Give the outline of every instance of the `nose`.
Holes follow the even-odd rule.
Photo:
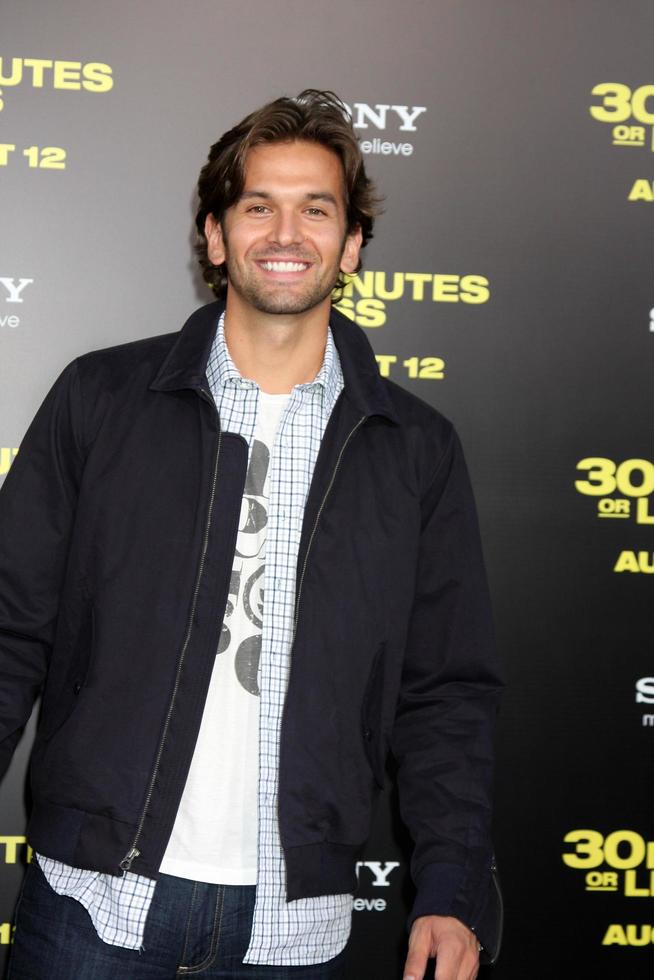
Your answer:
[[[276,214],[275,219],[269,228],[268,240],[281,246],[287,246],[301,243],[304,239],[304,234],[301,225],[301,218],[293,208],[286,209],[280,208]]]

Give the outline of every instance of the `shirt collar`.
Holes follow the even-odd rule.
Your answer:
[[[225,311],[224,310],[219,319],[207,366],[207,376],[212,388],[218,386],[222,388],[228,385],[237,385],[241,387],[258,387],[255,381],[243,377],[236,367],[229,353],[224,334]],[[295,385],[298,389],[312,392],[321,391],[331,400],[337,390],[341,374],[340,362],[333,338],[331,329],[328,325],[325,352],[322,365],[313,381]]]
[[[395,405],[396,396],[392,394],[396,386],[381,376],[374,352],[364,330],[332,306],[329,323],[336,355],[335,362],[342,371],[340,375],[344,388],[345,401],[354,409],[365,416],[380,415],[397,425],[402,424]],[[188,319],[179,333],[158,338],[165,355],[149,385],[152,391],[167,392],[189,389],[211,391],[207,376],[208,359],[216,333],[217,320],[225,306],[222,301],[215,301],[196,310]],[[157,356],[160,348],[156,346]]]

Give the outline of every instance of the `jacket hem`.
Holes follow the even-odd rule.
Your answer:
[[[287,880],[287,902],[306,898],[349,893],[353,895],[357,888],[356,863],[362,854],[363,845],[343,845],[324,841],[318,843],[284,848]]]
[[[122,874],[119,864],[135,833],[135,825],[119,821],[114,817],[92,813],[43,801],[35,801],[26,832],[27,839],[33,850],[51,859],[60,861],[72,867],[117,875]]]

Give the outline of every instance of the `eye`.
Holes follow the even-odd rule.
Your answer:
[[[247,209],[247,213],[260,214],[266,214],[269,210],[267,206],[260,204],[256,205],[253,205]]]
[[[320,208],[315,206],[312,206],[306,209],[306,213],[312,216],[326,216],[327,212]]]

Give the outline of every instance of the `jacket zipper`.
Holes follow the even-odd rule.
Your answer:
[[[178,690],[183,665],[190,640],[197,601],[208,545],[217,480],[218,467],[221,445],[222,431],[220,426],[213,473],[212,485],[202,549],[188,623],[187,630],[177,668],[174,687],[170,701],[145,801],[134,840],[118,867],[124,872],[129,871],[133,862],[141,853],[137,846],[139,842],[152,797],[154,788]],[[201,389],[199,394],[215,408],[215,402]]]
[[[296,600],[292,639],[290,649],[293,649],[297,627],[301,594],[304,577],[307,566],[309,554],[322,511],[333,484],[344,452],[349,442],[357,430],[368,417],[364,415],[358,421],[346,438],[341,449],[338,457],[329,483],[327,487],[318,511],[315,520],[309,540],[298,587]]]

